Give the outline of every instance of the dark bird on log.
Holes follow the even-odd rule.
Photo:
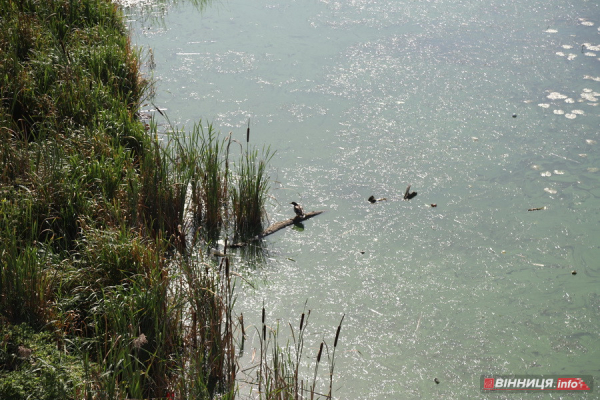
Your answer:
[[[417,192],[410,192],[411,185],[407,185],[409,186],[407,187],[404,195],[404,200],[409,200],[413,198],[417,195]]]
[[[290,205],[291,203],[294,207],[293,208],[296,215],[296,216],[300,217],[304,217],[304,211],[302,207],[302,206],[295,202],[291,202]]]

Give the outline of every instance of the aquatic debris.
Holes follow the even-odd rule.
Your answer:
[[[561,175],[565,174],[566,173],[562,170],[554,170],[554,174]]]
[[[572,275],[576,275],[577,273],[576,269],[575,271],[574,269],[571,273]]]
[[[437,378],[435,378],[434,381],[437,385],[438,384],[440,383],[440,380]]]
[[[544,188],[544,192],[545,191],[551,194],[556,194],[557,192],[557,190],[550,188]]]
[[[368,200],[371,203],[375,203],[381,201],[385,201],[388,199],[386,198],[382,198],[376,199],[373,195],[369,197]]]
[[[574,119],[578,116],[577,115],[572,113],[567,113],[569,114],[565,114],[565,117],[569,119]]]
[[[546,172],[542,172],[541,175],[541,176],[546,177],[548,177],[552,175],[553,174],[549,171],[544,171]]]
[[[532,211],[545,210],[546,208],[546,206],[544,206],[542,207],[530,208],[526,211]]]
[[[537,105],[540,107],[545,108],[549,108],[550,106],[550,104],[545,103],[541,103]]]
[[[584,111],[582,110],[572,110],[571,113],[577,115],[584,115]]]
[[[562,115],[566,113],[563,110],[557,109],[558,110],[554,110],[553,113],[558,115]]]
[[[558,31],[554,29],[547,29],[543,32],[550,33],[557,33]]]
[[[588,167],[587,170],[588,172],[593,173],[598,172],[600,169],[597,167]]]
[[[410,192],[411,185],[407,185],[409,186],[407,187],[404,195],[404,200],[409,200],[413,198],[417,195],[417,192]]]
[[[437,207],[437,204],[436,203],[432,203],[429,205],[433,208]]]
[[[586,143],[590,145],[593,145],[597,143],[596,140],[590,139],[586,139]]]

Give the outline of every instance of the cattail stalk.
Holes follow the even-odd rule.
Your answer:
[[[333,375],[335,364],[335,353],[338,342],[339,337],[343,320],[344,320],[345,314],[344,314],[341,319],[338,325],[336,332],[334,343],[334,348],[332,353],[332,357],[330,367],[330,376],[329,389],[328,398],[331,399],[332,395],[332,391]]]

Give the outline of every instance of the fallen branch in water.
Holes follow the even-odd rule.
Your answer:
[[[544,207],[532,208],[528,209],[528,211],[533,211],[544,210],[546,209],[545,205]]]
[[[250,239],[245,242],[241,242],[233,244],[228,247],[232,248],[236,248],[243,247],[247,245],[253,241],[257,241],[282,229],[291,225],[300,223],[303,221],[323,213],[325,211],[313,211],[304,214],[303,216],[298,216],[282,221],[277,222],[266,228],[263,232],[256,236]]]

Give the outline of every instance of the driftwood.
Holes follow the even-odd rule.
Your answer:
[[[297,224],[303,221],[323,213],[325,211],[313,211],[304,214],[303,216],[298,216],[285,220],[277,222],[273,224],[267,228],[261,233],[245,242],[240,242],[228,246],[231,248],[236,248],[243,247],[251,243],[251,242],[259,240],[280,230],[293,224]]]
[[[544,207],[540,207],[532,208],[528,209],[528,211],[533,211],[544,210],[546,209],[545,205]]]

